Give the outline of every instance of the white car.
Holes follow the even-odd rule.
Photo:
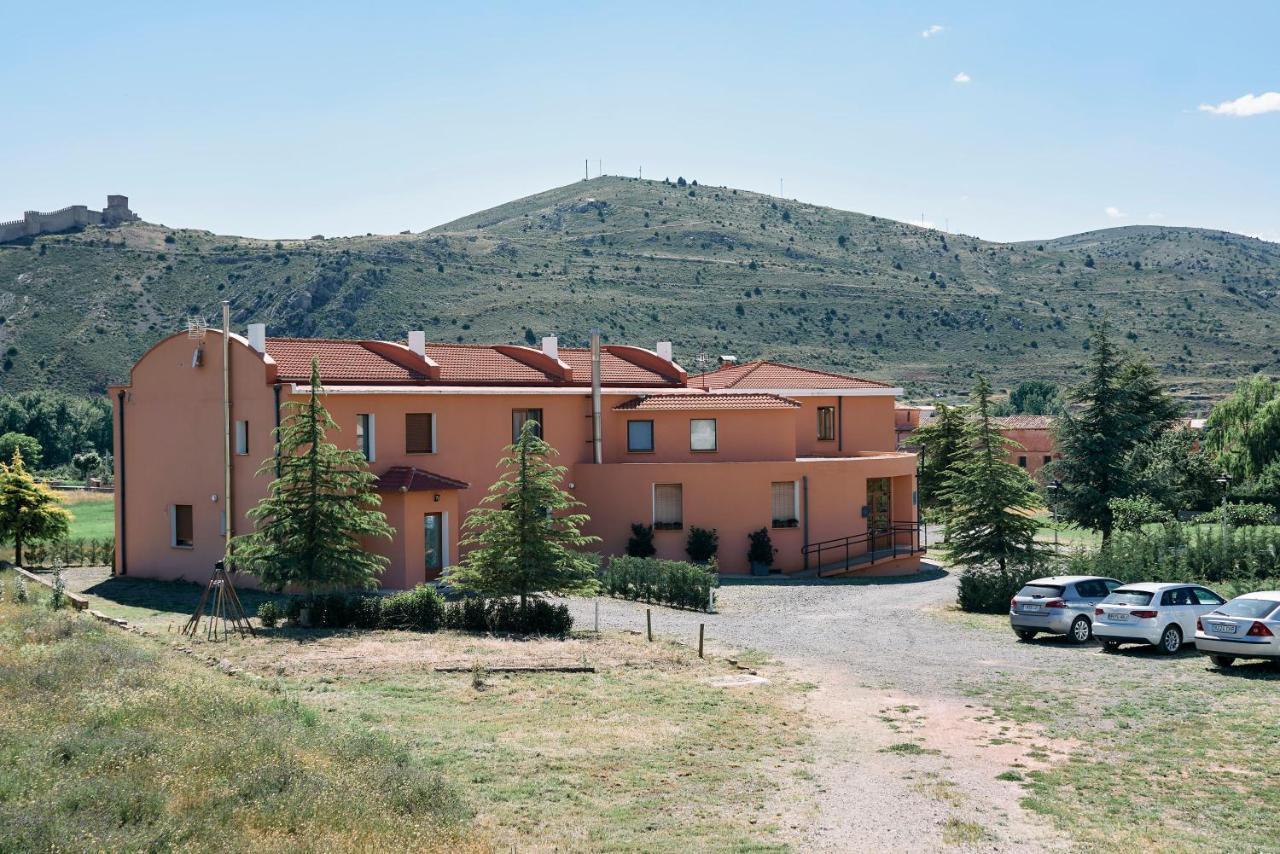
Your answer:
[[[1039,633],[1065,635],[1070,642],[1085,643],[1090,639],[1094,607],[1114,589],[1121,586],[1121,582],[1108,578],[1093,576],[1054,576],[1028,581],[1010,600],[1010,626],[1021,641],[1030,641]]]
[[[1267,659],[1280,665],[1280,591],[1260,591],[1246,594],[1231,600],[1224,605],[1201,617],[1195,637],[1198,650],[1209,655],[1215,665],[1221,668],[1229,667],[1239,658],[1254,658]]]
[[[1184,642],[1196,639],[1197,619],[1227,603],[1225,599],[1207,588],[1187,583],[1133,583],[1117,588],[1094,609],[1093,632],[1107,650],[1114,651],[1123,643],[1140,643],[1154,645],[1161,653],[1170,654],[1178,652]]]

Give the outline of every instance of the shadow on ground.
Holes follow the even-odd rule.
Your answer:
[[[782,575],[758,576],[722,576],[720,582],[722,587],[733,586],[878,586],[913,584],[933,581],[947,577],[951,574],[943,568],[930,568],[911,574],[887,576],[820,577],[790,577]]]

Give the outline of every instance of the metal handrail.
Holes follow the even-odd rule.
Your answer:
[[[868,559],[860,561],[860,565],[870,566],[882,560],[896,559],[901,554],[912,555],[925,549],[920,540],[921,523],[891,523],[883,528],[805,545],[802,549],[805,561],[805,569],[809,568],[810,555],[816,555],[816,565],[819,570],[824,566],[823,553],[843,554],[843,568],[848,569],[855,559],[870,555]],[[905,533],[911,534],[910,543],[903,546],[904,551],[899,550],[898,535]],[[891,550],[889,554],[880,555],[876,552],[887,549]],[[851,547],[865,545],[865,549],[853,551]],[[839,563],[838,558],[832,558],[830,563]],[[882,547],[876,546],[880,541],[885,541]]]

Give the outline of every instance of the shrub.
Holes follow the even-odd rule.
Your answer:
[[[996,567],[971,567],[960,572],[957,601],[962,610],[979,613],[999,614],[1008,613],[1010,598],[1027,582],[1044,574],[1048,571],[1044,565],[1010,565],[1003,570]]]
[[[1149,496],[1141,495],[1130,498],[1113,498],[1107,503],[1112,513],[1114,529],[1118,531],[1137,530],[1150,523],[1172,521],[1172,514]]]
[[[1248,582],[1255,589],[1280,585],[1280,530],[1265,527],[1247,526],[1230,529],[1225,541],[1218,529],[1187,525],[1169,524],[1155,534],[1123,533],[1115,535],[1106,549],[1074,553],[1067,558],[1064,571],[1069,573],[1108,576],[1123,581],[1152,581],[1218,583],[1228,581]]]
[[[691,560],[696,563],[705,564],[715,555],[718,549],[718,534],[716,529],[708,529],[692,526],[688,535],[686,547],[686,552]]]
[[[654,531],[653,526],[640,523],[631,523],[632,534],[627,543],[626,554],[633,557],[651,557],[657,552],[653,542]]]
[[[1228,524],[1232,526],[1247,526],[1270,525],[1275,521],[1275,511],[1271,505],[1262,503],[1230,503],[1225,506]],[[1205,523],[1221,523],[1224,507],[1220,505],[1197,517],[1195,521]]]
[[[619,556],[608,559],[601,571],[601,582],[606,593],[615,597],[697,610],[708,610],[711,592],[719,583],[718,567],[713,562],[707,565],[660,559]]]
[[[573,621],[567,605],[552,603],[540,598],[529,598],[523,608],[515,598],[486,599],[474,597],[446,604],[444,612],[444,623],[448,628],[477,633],[540,635],[563,638],[572,630]]]
[[[411,590],[403,591],[383,598],[381,602],[381,627],[391,629],[403,629],[426,632],[435,632],[444,622],[444,600],[434,589],[425,585],[420,585]]]
[[[747,534],[750,542],[747,555],[749,563],[756,564],[762,564],[766,566],[772,566],[776,550],[772,545],[770,534],[768,528],[762,528]]]
[[[261,603],[258,608],[257,615],[263,626],[267,628],[275,628],[282,616],[282,609],[273,601],[268,600]]]

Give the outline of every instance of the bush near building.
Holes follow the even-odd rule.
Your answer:
[[[719,585],[718,568],[714,561],[708,564],[698,564],[664,559],[617,556],[607,560],[601,568],[601,583],[605,592],[615,597],[696,610],[709,610],[711,592]]]

